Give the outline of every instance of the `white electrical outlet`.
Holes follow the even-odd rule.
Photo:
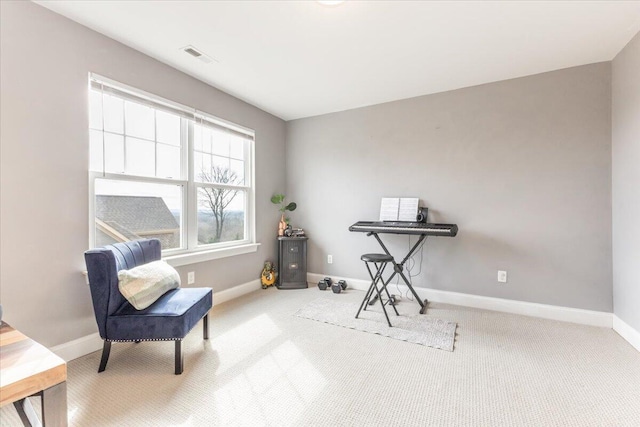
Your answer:
[[[507,281],[507,272],[505,271],[499,270],[497,276],[497,278],[498,282],[502,283],[506,283]]]
[[[327,262],[328,264],[332,264],[333,260],[332,255],[328,255],[327,258]]]
[[[195,282],[195,272],[188,272],[187,277],[187,284],[194,284]]]

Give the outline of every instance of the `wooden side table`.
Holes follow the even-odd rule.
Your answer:
[[[38,396],[42,398],[42,425],[48,427],[64,427],[68,425],[67,417],[66,362],[45,347],[29,338],[3,321],[0,325],[0,407],[13,402],[23,423],[28,426],[38,426],[40,422],[27,397],[32,396]]]

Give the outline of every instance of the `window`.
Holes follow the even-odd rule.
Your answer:
[[[89,101],[90,115],[90,158],[89,162],[91,197],[90,244],[94,247],[142,238],[160,238],[164,256],[178,256],[193,253],[215,252],[220,256],[255,250],[253,210],[253,153],[254,135],[252,131],[183,106],[96,76],[91,76]],[[247,247],[247,251],[237,251],[238,247]]]

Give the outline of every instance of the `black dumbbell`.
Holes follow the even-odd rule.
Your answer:
[[[341,280],[336,283],[332,285],[332,291],[335,293],[341,293],[341,291],[346,289],[347,287],[347,285],[345,281],[343,280]]]
[[[318,284],[318,288],[321,290],[325,290],[331,287],[332,285],[332,281],[330,277],[325,277],[324,279],[320,280]]]

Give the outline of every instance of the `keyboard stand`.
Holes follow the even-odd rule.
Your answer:
[[[421,300],[420,298],[403,272],[404,265],[413,255],[420,245],[426,238],[428,234],[421,234],[418,240],[402,260],[400,263],[395,263],[395,257],[393,262],[394,267],[394,271],[391,275],[383,284],[381,291],[382,292],[386,289],[388,285],[397,273],[400,276],[417,301],[421,308],[420,310],[420,314],[425,314],[427,308],[428,300]],[[386,254],[392,256],[376,232],[368,232],[367,236],[373,235],[376,239]],[[375,294],[369,299],[368,304],[370,305],[374,304],[378,299],[378,295]]]

